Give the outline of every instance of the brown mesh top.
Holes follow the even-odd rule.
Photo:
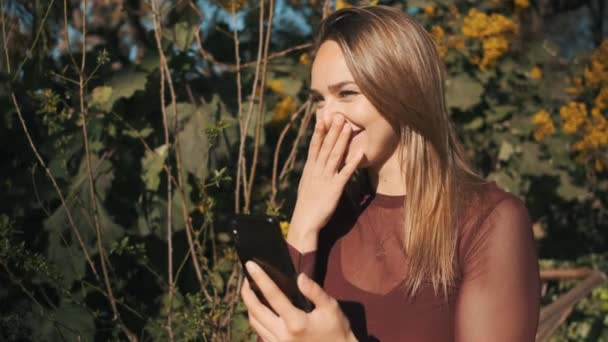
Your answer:
[[[492,341],[534,341],[540,303],[540,283],[535,243],[527,210],[519,199],[492,184],[485,185],[481,195],[471,198],[458,226],[459,234],[455,263],[457,272],[455,286],[449,289],[447,303],[441,290],[436,296],[430,283],[424,283],[414,298],[408,298],[401,285],[407,276],[407,258],[403,252],[403,207],[405,196],[368,195],[359,204],[349,207],[340,205],[330,222],[320,233],[318,250],[302,254],[289,245],[291,257],[298,273],[303,272],[315,279],[333,297],[337,299],[350,322],[352,330],[360,341],[486,341],[485,337],[493,336]]]

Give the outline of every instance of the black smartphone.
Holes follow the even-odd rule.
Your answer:
[[[279,223],[274,217],[259,215],[235,214],[231,220],[231,229],[237,253],[245,271],[246,276],[252,289],[256,294],[262,303],[272,309],[245,268],[245,263],[250,260],[260,266],[291,301],[293,305],[306,312],[312,311],[313,305],[300,291],[297,285],[297,275],[290,256],[287,244],[281,232]]]

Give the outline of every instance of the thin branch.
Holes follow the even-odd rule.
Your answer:
[[[245,152],[245,142],[253,109],[253,104],[256,97],[256,92],[264,43],[264,5],[265,1],[261,0],[260,4],[258,53],[257,54],[256,66],[249,104],[244,123],[241,119],[239,122],[240,132],[240,140],[237,167],[235,194],[235,212],[240,213],[240,197],[241,177],[243,177],[243,184],[244,190],[248,189],[246,173]],[[260,92],[263,92],[263,88],[260,87]],[[246,192],[244,196],[248,196]],[[245,201],[248,202],[247,198]]]
[[[21,112],[19,104],[14,93],[11,94],[12,101],[23,130],[30,146],[38,162],[45,171],[51,182],[60,200],[61,204],[65,211],[68,222],[75,236],[88,264],[97,280],[100,280],[99,275],[89,254],[85,246],[84,242],[80,233],[74,222],[71,211],[68,206],[65,198],[55,178],[39,153],[37,147],[35,146]]]
[[[3,42],[5,54],[7,68],[7,72],[10,76],[11,70],[10,59],[8,49],[6,27],[5,4],[4,0],[2,0],[2,7],[0,10],[1,14],[2,28]]]
[[[279,158],[280,151],[285,137],[287,133],[299,115],[307,108],[308,102],[306,102],[290,116],[291,118],[289,122],[284,126],[279,136],[275,150],[273,161],[272,175],[271,180],[271,193],[270,202],[274,209],[279,207],[276,202],[277,186],[277,173]]]
[[[258,159],[259,147],[259,140],[261,135],[261,131],[263,123],[263,119],[265,94],[265,88],[267,73],[267,68],[270,39],[272,28],[274,8],[274,0],[269,0],[269,14],[266,32],[262,72],[262,78],[260,86],[260,98],[258,106],[257,125],[255,135],[254,151],[250,173],[248,180],[249,184],[245,198],[245,212],[249,212],[251,201],[251,197]]]
[[[20,73],[21,70],[24,64],[27,62],[31,55],[33,50],[34,49],[43,30],[45,21],[46,21],[51,9],[54,4],[54,0],[51,0],[43,17],[39,25],[39,28],[37,32],[34,40],[31,47],[28,50],[24,58],[20,63],[19,67],[18,67],[16,72],[13,76],[12,82],[13,81],[14,82]]]
[[[78,65],[71,51],[69,35],[68,22],[67,8],[68,8],[67,0],[64,0],[64,37],[66,45],[66,49],[67,51],[73,66],[77,71],[78,69]]]
[[[82,13],[82,55],[79,73],[79,89],[80,111],[82,118],[82,131],[85,149],[85,153],[89,190],[89,194],[92,208],[96,234],[97,245],[99,252],[99,257],[108,298],[113,312],[113,320],[117,322],[124,334],[133,342],[138,338],[125,326],[120,317],[110,280],[108,269],[108,262],[106,258],[106,252],[103,243],[103,237],[97,204],[94,181],[93,170],[91,160],[91,155],[88,137],[88,112],[84,102],[85,94],[85,79],[87,22],[86,17],[87,0],[83,0],[83,5],[85,9]]]
[[[305,43],[291,47],[281,51],[272,53],[273,54],[268,55],[268,59],[269,61],[276,58],[282,57],[293,52],[294,52],[306,49],[312,47],[312,42],[307,42],[309,43]],[[241,64],[240,68],[250,67],[254,65],[255,65],[256,61],[252,61]],[[231,65],[228,69],[228,70],[233,71],[239,70],[239,67],[237,66],[233,69]]]
[[[259,59],[252,61],[242,63],[230,64],[218,61],[212,54],[205,50],[202,44],[202,40],[200,36],[200,30],[196,30],[194,37],[198,47],[199,53],[203,59],[207,61],[220,67],[220,69],[225,70],[231,72],[238,72],[245,68],[257,66]],[[299,44],[281,51],[275,52],[267,56],[269,61],[277,58],[282,57],[291,53],[310,48],[312,45],[311,41],[307,43]]]
[[[173,342],[174,338],[172,327],[172,306],[174,290],[173,269],[172,229],[172,192],[171,171],[168,167],[167,176],[167,229],[166,233],[167,237],[168,275],[168,295],[167,322],[166,328],[169,335],[169,340]],[[161,109],[163,124],[165,145],[168,149],[170,145],[169,135],[168,120],[165,105],[165,72],[166,62],[164,53],[162,49],[160,14],[158,9],[156,0],[151,0],[152,7],[155,38],[160,60],[160,91]],[[173,115],[176,115],[175,110]]]
[[[313,116],[312,103],[309,101],[297,135],[292,145],[292,148],[288,157],[284,164],[279,177],[279,183],[282,183],[285,179],[287,175],[291,172],[294,166],[297,153],[300,141],[304,136],[307,130],[311,120]]]

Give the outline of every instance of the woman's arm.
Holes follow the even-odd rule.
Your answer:
[[[540,280],[535,242],[527,210],[521,201],[514,196],[510,196],[499,202],[470,240],[462,259],[463,271],[462,285],[456,306],[455,329],[455,340],[463,342],[482,342],[486,341],[505,342],[531,342],[535,340],[540,308]]]

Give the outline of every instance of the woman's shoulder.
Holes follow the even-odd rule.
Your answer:
[[[460,228],[461,238],[471,234],[480,233],[480,230],[486,230],[491,229],[499,223],[506,221],[515,221],[519,222],[528,218],[528,211],[523,200],[516,195],[507,191],[499,186],[497,183],[492,181],[485,184],[472,194],[465,208],[462,213]]]

